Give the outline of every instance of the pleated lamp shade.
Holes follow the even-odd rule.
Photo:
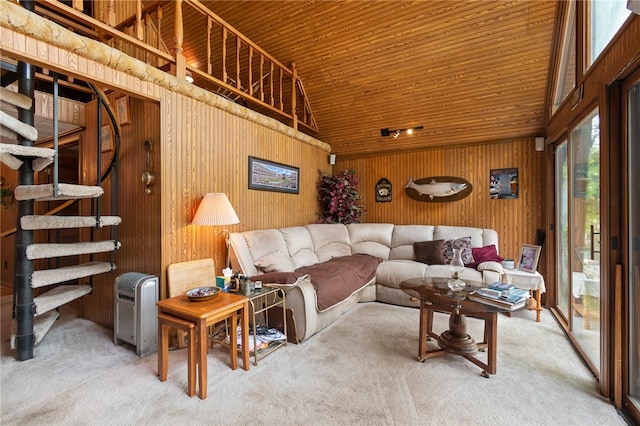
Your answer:
[[[239,219],[225,193],[206,193],[201,202],[192,220],[192,224],[207,226],[213,226],[235,224],[239,223]]]

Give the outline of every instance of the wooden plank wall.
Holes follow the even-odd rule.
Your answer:
[[[202,92],[194,91],[193,96],[205,99],[199,101],[171,90],[184,90],[184,85],[156,72],[150,67],[143,73],[130,74],[124,70],[128,58],[121,56],[119,61],[113,61],[114,52],[106,49],[104,56],[94,51],[91,60],[56,45],[59,40],[45,37],[42,42],[13,30],[3,28],[0,40],[3,49],[19,59],[118,90],[110,95],[110,103],[125,92],[130,96],[131,125],[123,126],[123,157],[120,165],[121,211],[123,222],[119,229],[122,246],[116,257],[117,271],[95,277],[93,294],[83,298],[82,316],[107,327],[113,327],[113,281],[121,273],[136,271],[157,275],[161,277],[161,294],[164,295],[166,267],[171,263],[212,256],[218,266],[224,263],[224,238],[219,229],[198,228],[189,224],[203,193],[217,191],[226,192],[240,219],[240,224],[227,227],[232,231],[299,225],[315,221],[317,206],[315,186],[319,169],[329,172],[326,145],[298,133],[287,127],[238,106],[226,106],[232,113],[205,102],[212,102]],[[300,194],[293,194],[248,190],[248,155],[300,167]],[[158,179],[153,195],[146,197],[140,177],[144,169],[144,141],[148,136],[160,141],[154,162]],[[81,155],[83,170],[93,170],[90,163],[95,144],[97,126],[88,119]],[[103,204],[108,203],[109,183],[106,183]],[[107,239],[108,231],[103,229],[96,237]],[[82,176],[84,181],[93,181],[92,176]],[[94,112],[86,110],[87,117],[92,117]],[[93,50],[99,50],[102,46],[92,45]],[[20,8],[15,13],[25,13]]]
[[[162,270],[172,263],[209,257],[213,257],[219,274],[225,259],[225,243],[224,230],[239,231],[300,225],[315,222],[318,209],[315,186],[318,178],[318,169],[329,170],[326,151],[269,128],[176,93],[167,91],[163,95],[161,104],[163,148],[161,168],[163,172],[162,209]],[[300,194],[295,194],[252,190],[248,189],[248,156],[254,156],[300,168]],[[196,226],[190,223],[202,197],[207,192],[225,192],[240,219],[240,224],[212,228]]]
[[[522,243],[532,244],[536,243],[536,230],[542,227],[542,204],[543,152],[535,152],[535,139],[530,139],[496,142],[479,145],[437,149],[352,160],[337,160],[333,173],[352,167],[361,178],[360,192],[367,211],[362,222],[385,222],[397,224],[434,224],[481,227],[495,229],[499,235],[499,253],[510,258],[517,258]],[[416,179],[432,176],[454,176],[466,179],[473,185],[473,192],[462,200],[450,202],[419,202],[407,196],[404,188],[412,175]],[[489,178],[491,169],[508,168],[518,167],[519,176],[519,199],[489,199]],[[391,202],[375,202],[375,186],[380,178],[387,178],[393,185],[393,198]]]
[[[161,175],[159,167],[160,161],[160,104],[128,96],[132,124],[121,125],[121,148],[119,158],[119,216],[123,219],[118,228],[118,240],[122,243],[115,259],[117,268],[114,272],[99,275],[93,278],[93,292],[82,299],[82,316],[107,327],[113,327],[114,282],[117,276],[126,272],[140,272],[153,275],[160,275],[160,221]],[[87,106],[87,126],[81,149],[82,157],[82,179],[85,184],[92,184],[95,180],[95,164],[96,122],[91,119],[96,114],[96,101]],[[145,195],[145,187],[141,181],[141,174],[145,170],[146,162],[145,139],[152,142],[152,162],[157,178],[150,195]],[[102,185],[106,194],[101,199],[101,214],[110,214],[109,210],[111,183],[110,178]],[[95,231],[94,240],[110,240],[110,228]],[[110,160],[113,152],[105,152],[102,159],[104,168]],[[90,203],[85,201],[83,206],[84,214],[91,214]],[[115,106],[115,99],[122,95],[113,93],[108,96],[111,104]],[[109,256],[104,254],[93,257],[97,260],[109,261]],[[91,240],[88,230],[83,235],[83,240]],[[108,122],[103,113],[103,125]]]

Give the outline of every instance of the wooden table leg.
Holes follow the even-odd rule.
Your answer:
[[[202,318],[197,324],[197,331],[196,329],[197,339],[198,367],[199,395],[200,399],[206,399],[207,395],[207,362],[208,340],[208,335],[206,322],[206,318]]]
[[[488,372],[491,374],[496,374],[497,366],[497,313],[489,314],[485,321],[485,336],[487,344],[487,360]]]
[[[541,293],[540,289],[539,289],[535,291],[536,295],[536,322],[540,322],[540,317],[542,309],[541,304]]]
[[[167,380],[168,368],[168,326],[160,321],[158,333],[159,337],[158,366],[158,373],[160,381],[163,382]]]
[[[188,347],[188,396],[193,397],[196,393],[196,371],[197,367],[196,348],[196,338],[195,327],[189,327],[188,330],[188,340],[189,338]]]
[[[242,357],[243,367],[246,372],[250,369],[250,362],[249,339],[249,315],[248,302],[244,302],[241,315],[242,339]],[[285,311],[284,321],[286,326],[286,313]]]
[[[429,327],[428,322],[428,308],[421,302],[420,308],[419,335],[418,361],[424,361],[427,348],[428,332]]]
[[[478,344],[478,348],[486,348],[487,359],[486,363],[479,359],[475,355],[459,354],[461,355],[479,367],[484,369],[483,376],[488,377],[488,374],[496,374],[497,368],[497,313],[493,313],[475,314],[474,317],[484,320],[484,342]]]

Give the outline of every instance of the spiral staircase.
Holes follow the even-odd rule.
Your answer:
[[[13,318],[11,340],[11,348],[16,350],[17,360],[33,359],[33,347],[43,339],[58,317],[58,308],[92,292],[91,280],[88,284],[75,284],[76,280],[112,271],[116,268],[115,253],[120,246],[117,236],[117,226],[122,220],[117,216],[102,216],[98,213],[92,216],[77,216],[47,213],[43,215],[33,214],[35,203],[49,201],[76,200],[86,199],[99,200],[104,191],[100,184],[112,170],[117,170],[116,164],[119,150],[119,132],[117,123],[104,94],[96,86],[89,85],[94,91],[100,105],[104,105],[115,133],[116,149],[111,163],[102,177],[97,173],[97,186],[78,185],[58,182],[58,154],[57,115],[55,110],[58,100],[57,81],[54,77],[53,103],[54,107],[53,148],[43,148],[34,146],[38,138],[38,130],[33,126],[34,72],[19,77],[16,93],[14,84],[11,89],[0,86],[0,99],[5,107],[16,108],[18,118],[0,110],[0,129],[4,141],[17,143],[0,143],[0,161],[11,169],[18,171],[19,183],[13,192],[18,205],[15,253],[15,269],[13,295]],[[34,233],[40,230],[112,227],[111,239],[102,241],[90,241],[34,243]],[[34,262],[40,259],[56,259],[74,256],[91,260],[87,262],[50,269],[34,270]],[[48,167],[53,170],[53,183],[41,185],[33,184],[35,173]],[[110,261],[91,261],[96,253],[110,253]],[[91,209],[97,212],[101,211],[99,202]],[[31,68],[27,63],[26,67],[16,67],[18,71]],[[111,207],[112,212],[117,210],[117,200]],[[54,260],[50,264],[61,264]],[[100,157],[101,150],[96,149]]]

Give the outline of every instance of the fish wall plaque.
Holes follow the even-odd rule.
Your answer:
[[[409,197],[419,201],[430,202],[447,202],[459,200],[465,198],[473,191],[473,185],[463,178],[448,176],[437,176],[435,177],[426,177],[415,180],[411,177],[405,187],[405,191]]]

